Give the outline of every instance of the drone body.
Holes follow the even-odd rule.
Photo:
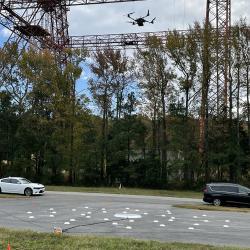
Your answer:
[[[156,18],[155,18],[150,21],[146,20],[146,18],[150,16],[150,13],[148,9],[147,15],[139,18],[134,18],[130,16],[133,14],[134,14],[134,12],[130,13],[127,15],[132,21],[129,22],[133,24],[131,25],[137,25],[141,27],[142,26],[144,26],[144,23],[149,23],[154,24],[154,22]]]

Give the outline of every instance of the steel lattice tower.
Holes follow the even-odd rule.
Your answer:
[[[209,181],[208,156],[208,125],[209,115],[224,119],[226,120],[228,116],[228,91],[231,87],[230,80],[230,47],[231,13],[231,0],[207,0],[206,18],[204,34],[203,55],[203,73],[202,88],[201,101],[200,124],[200,135],[199,150],[201,158],[201,164],[205,171],[205,180]],[[214,64],[211,63],[211,56],[214,60]]]
[[[215,65],[214,72],[212,75],[210,84],[209,89],[209,95],[208,97],[211,103],[211,107],[216,115],[224,115],[226,118],[228,114],[228,107],[230,80],[230,67],[231,69],[230,60],[230,48],[231,26],[231,0],[207,0],[207,8],[206,25],[211,25],[215,30]]]
[[[63,49],[69,46],[69,33],[68,28],[69,26],[67,18],[67,13],[69,9],[68,9],[66,0],[52,0],[48,2],[49,1],[43,0],[39,0],[38,2],[43,10],[45,14],[43,20],[43,26],[49,33],[54,45],[55,54],[59,56],[58,60],[63,64],[66,63],[67,58],[66,57],[64,53],[62,53]]]

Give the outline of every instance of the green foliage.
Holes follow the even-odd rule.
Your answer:
[[[82,64],[88,56],[84,50],[65,50],[68,60],[66,64],[59,65],[51,51],[37,51],[33,48],[20,50],[15,43],[0,50],[0,66],[2,70],[0,92],[0,176],[21,175],[44,183],[94,186],[107,185],[117,187],[121,182],[122,186],[160,188],[195,188],[203,185],[206,176],[212,181],[235,181],[250,185],[249,92],[249,46],[244,22],[240,22],[236,28],[232,30],[232,73],[228,88],[230,90],[227,116],[216,112],[222,101],[220,96],[208,95],[213,87],[211,77],[215,72],[215,52],[223,46],[212,38],[214,34],[210,26],[204,31],[201,25],[195,24],[193,31],[186,35],[173,31],[165,40],[150,36],[147,40],[145,49],[136,51],[134,57],[128,57],[120,51],[108,49],[91,54],[91,62],[88,66],[92,73],[87,84],[91,95],[78,96],[76,83],[81,76],[83,69]],[[201,148],[201,139],[207,131]]]
[[[43,233],[38,233],[27,231],[13,231],[4,229],[0,229],[0,236],[3,242],[4,249],[6,248],[9,241],[11,248],[16,249],[44,250],[51,249],[57,250],[66,249],[71,250],[80,249],[97,250],[95,249],[110,250],[114,250],[118,249],[125,250],[138,250],[142,249],[147,250],[163,250],[161,249],[170,250],[243,250],[242,248],[228,247],[220,247],[205,245],[198,244],[170,243],[162,243],[155,241],[141,241],[137,240],[116,238],[101,237],[87,236],[89,237],[73,236],[67,236],[57,237],[53,234]]]

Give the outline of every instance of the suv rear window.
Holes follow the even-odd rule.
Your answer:
[[[224,192],[229,192],[238,193],[238,187],[232,186],[211,186],[211,189],[215,191]]]
[[[7,179],[2,179],[1,182],[8,183],[10,183],[10,181],[7,177]]]
[[[249,193],[250,191],[249,189],[241,186],[239,186],[239,193]]]

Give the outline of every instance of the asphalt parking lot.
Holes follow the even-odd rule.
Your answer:
[[[128,237],[151,240],[187,242],[219,245],[250,246],[250,239],[249,235],[250,229],[250,213],[202,211],[176,208],[171,206],[174,204],[193,203],[201,203],[201,200],[191,199],[156,197],[100,194],[48,192],[43,196],[27,198],[9,199],[0,199],[0,227],[4,227],[18,229],[28,229],[40,232],[53,232],[54,227],[58,227],[63,228],[64,234],[75,235],[73,234]]]

